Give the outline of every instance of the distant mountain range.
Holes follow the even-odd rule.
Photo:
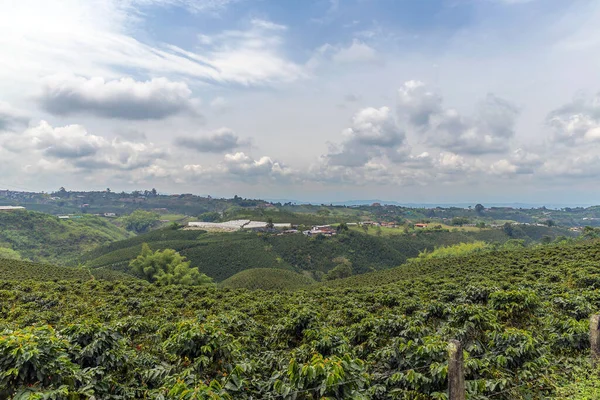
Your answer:
[[[391,205],[414,208],[429,208],[442,207],[444,208],[453,207],[464,208],[473,207],[478,203],[406,203],[394,201],[376,199],[360,200],[352,200],[332,202],[326,201],[318,202],[320,201],[303,201],[291,199],[264,199],[273,203],[281,203],[310,204],[317,205],[322,204],[338,206],[351,206],[370,205],[377,203],[384,205]],[[562,204],[522,203],[514,202],[516,203],[481,203],[486,207],[501,207],[522,208],[527,209],[545,207],[549,209],[559,209],[567,207],[590,207],[594,204]]]

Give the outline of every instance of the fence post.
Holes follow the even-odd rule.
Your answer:
[[[592,367],[597,367],[600,363],[600,314],[596,314],[591,316],[590,321],[590,337],[591,359]]]
[[[461,343],[457,340],[450,340],[448,346],[449,359],[448,362],[448,390],[449,400],[465,400],[466,396],[463,364],[463,349]]]

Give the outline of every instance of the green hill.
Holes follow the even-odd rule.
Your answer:
[[[454,338],[463,343],[468,396],[472,399],[547,399],[599,397],[596,372],[589,367],[589,316],[600,311],[600,240],[505,250],[491,250],[462,256],[412,261],[400,267],[294,290],[255,291],[214,287],[156,286],[143,281],[111,282],[99,280],[48,282],[0,282],[0,325],[4,328],[0,335],[1,372],[4,377],[0,398],[33,396],[51,398],[192,398],[237,399],[277,398],[286,399],[345,398],[378,399],[400,398],[430,400],[444,398],[447,388],[447,342]],[[228,281],[262,279],[262,272],[248,270]],[[289,275],[288,271],[270,271],[280,281]]]
[[[54,216],[38,212],[24,211],[13,211],[9,212],[0,212],[0,247],[6,247],[18,252],[23,258],[38,262],[64,263],[97,246],[111,242],[128,238],[132,235],[103,218],[92,216],[85,216],[75,219],[61,220]]]
[[[242,288],[256,290],[256,289],[267,290],[292,290],[304,288],[314,283],[312,279],[300,274],[287,270],[268,268],[256,268],[245,270],[234,275],[225,280],[221,284],[222,287],[237,289]]]
[[[102,268],[94,269],[67,267],[16,260],[0,259],[0,280],[24,280],[47,281],[72,280],[83,281],[98,279],[116,281],[134,280],[135,278],[129,275]]]
[[[263,268],[273,268],[290,270],[300,273],[306,273],[314,279],[320,280],[322,276],[336,266],[336,258],[343,257],[351,261],[353,274],[361,274],[373,271],[387,269],[403,264],[409,259],[417,257],[420,252],[438,247],[481,240],[500,243],[511,239],[501,229],[483,230],[477,232],[421,231],[411,234],[401,234],[381,236],[352,231],[329,238],[321,236],[309,237],[299,234],[285,235],[260,234],[249,232],[213,233],[191,230],[175,230],[166,228],[99,247],[83,255],[76,261],[92,268],[104,267],[129,272],[128,262],[140,254],[142,243],[148,243],[153,250],[175,249],[190,260],[192,265],[218,282],[222,281],[246,269]],[[533,240],[525,235],[526,243]]]

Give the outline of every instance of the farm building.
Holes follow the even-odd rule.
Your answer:
[[[25,210],[25,207],[19,206],[0,206],[0,211],[12,211]]]
[[[414,225],[416,228],[426,228],[428,225],[424,223],[418,223]]]

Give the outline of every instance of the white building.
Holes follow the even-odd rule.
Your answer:
[[[19,206],[0,206],[0,211],[12,211],[21,210],[25,210],[25,207]]]

